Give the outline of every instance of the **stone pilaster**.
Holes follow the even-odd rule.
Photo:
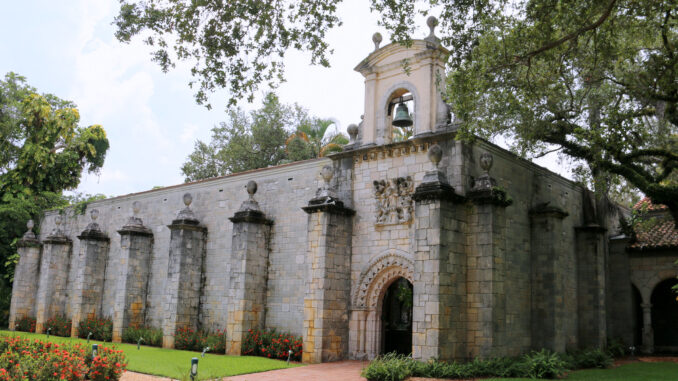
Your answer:
[[[230,281],[227,326],[227,353],[231,355],[240,355],[242,342],[249,329],[264,329],[268,264],[268,258],[271,221],[267,219],[259,207],[253,196],[257,189],[257,183],[251,180],[247,185],[249,199],[243,203],[239,211],[230,219],[233,223]]]
[[[567,342],[566,334],[562,329],[566,317],[563,296],[565,292],[563,277],[561,252],[557,249],[563,227],[563,220],[568,214],[560,208],[545,203],[537,206],[530,211],[531,221],[531,258],[532,266],[531,270],[532,288],[532,348],[537,349],[544,348],[560,352],[565,351]]]
[[[468,249],[467,264],[468,318],[467,329],[468,351],[471,357],[491,358],[507,355],[506,328],[506,291],[505,284],[506,272],[505,268],[506,252],[506,224],[505,207],[511,204],[504,191],[496,187],[496,181],[488,174],[494,158],[488,153],[483,153],[480,158],[480,164],[485,173],[476,180],[468,196],[474,205],[469,220]]]
[[[604,238],[606,229],[597,225],[588,225],[576,228],[577,274],[578,327],[578,344],[580,348],[601,348],[606,346],[607,336],[606,313],[606,259]]]
[[[13,287],[10,307],[9,326],[9,330],[14,330],[16,321],[24,317],[35,317],[35,306],[40,265],[41,244],[33,232],[32,229],[34,225],[32,220],[29,220],[27,224],[28,230],[21,239],[17,243],[17,248],[19,256],[19,260],[15,268]]]
[[[437,167],[443,152],[437,144],[429,148],[429,157],[435,166],[434,170],[427,172],[422,183],[415,190],[413,197],[415,204],[414,280],[413,285],[412,351],[414,359],[425,360],[436,358],[444,360],[460,360],[466,358],[466,319],[467,301],[466,296],[465,211],[457,204],[463,200],[447,182],[444,175]]]
[[[186,206],[172,223],[168,226],[171,232],[168,271],[164,303],[163,348],[173,348],[176,331],[181,328],[199,329],[199,308],[202,285],[203,264],[205,244],[207,229],[200,225],[190,208],[192,197],[188,192],[183,197]]]
[[[113,342],[121,342],[123,330],[132,325],[144,326],[147,304],[147,292],[153,243],[153,235],[150,229],[146,228],[140,218],[136,217],[140,209],[139,201],[135,201],[133,205],[133,215],[119,231],[121,242],[120,274],[116,275],[113,324]]]
[[[609,238],[609,260],[607,281],[608,289],[606,306],[607,326],[608,337],[612,339],[621,339],[627,349],[634,344],[634,326],[633,305],[629,258],[626,248],[632,239],[624,235]]]
[[[90,212],[92,221],[78,237],[80,241],[80,247],[76,263],[76,273],[74,282],[72,304],[72,318],[71,337],[77,337],[80,321],[86,318],[100,316],[101,312],[106,265],[109,245],[110,240],[106,234],[101,231],[99,225],[95,222],[99,213],[96,208]]]
[[[36,301],[36,333],[43,333],[45,329],[44,325],[49,318],[59,315],[64,315],[67,299],[67,286],[72,242],[60,229],[62,217],[58,215],[55,219],[56,228],[47,236],[43,242],[43,252],[40,267],[40,271]]]
[[[648,303],[643,303],[641,304],[643,320],[642,333],[642,341],[641,352],[645,354],[650,354],[654,353],[654,333],[652,325],[652,304]]]
[[[339,360],[346,358],[348,353],[350,290],[350,274],[352,218],[355,212],[345,207],[330,188],[329,183],[333,175],[333,167],[325,166],[321,173],[325,181],[325,185],[303,210],[308,213],[307,259],[309,266],[306,282],[304,302],[303,353],[302,361],[306,363],[314,363]]]

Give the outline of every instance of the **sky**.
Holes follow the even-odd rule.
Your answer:
[[[212,127],[226,119],[225,109],[228,97],[224,90],[211,95],[212,111],[196,104],[193,91],[187,86],[190,79],[190,63],[178,64],[176,68],[164,74],[150,58],[150,50],[138,37],[128,44],[119,43],[114,36],[115,27],[111,24],[119,9],[118,0],[23,0],[4,2],[0,7],[0,75],[13,71],[26,77],[29,84],[43,93],[50,93],[76,103],[81,117],[81,126],[101,124],[106,131],[111,145],[103,168],[99,174],[84,174],[78,192],[116,196],[184,182],[179,168],[192,151],[196,138],[209,142]],[[344,25],[329,32],[328,40],[334,51],[330,59],[331,68],[311,66],[309,54],[290,51],[286,57],[286,82],[276,91],[283,103],[296,103],[308,109],[312,115],[335,119],[340,130],[344,131],[349,124],[359,122],[364,106],[363,76],[352,69],[373,50],[372,34],[377,31],[384,35],[383,47],[389,40],[386,32],[377,26],[378,16],[369,12],[369,2],[365,0],[346,0],[339,5],[339,13]],[[260,106],[263,88],[253,104],[242,102],[239,106],[249,111]],[[422,18],[416,39],[426,36],[429,31]],[[541,162],[557,171],[558,166],[553,158]]]

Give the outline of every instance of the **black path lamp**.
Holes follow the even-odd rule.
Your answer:
[[[191,359],[191,363],[190,374],[191,380],[195,380],[195,377],[197,377],[198,371],[198,358],[194,357]]]
[[[146,341],[142,338],[144,337],[140,337],[137,342],[137,349],[140,350],[140,346],[141,342],[142,342]]]
[[[291,357],[292,353],[293,355],[293,350],[291,349],[289,349],[288,352],[287,365],[289,365]]]
[[[206,351],[207,353],[210,349],[210,347],[208,346],[206,347],[204,347],[201,354],[201,357],[204,358]]]
[[[94,358],[98,356],[98,344],[93,344],[92,347],[92,358]]]
[[[51,330],[51,327],[48,327],[46,331],[46,335],[48,339],[49,338]]]
[[[91,342],[90,341],[90,337],[92,336],[92,332],[89,332],[87,336],[87,343]]]

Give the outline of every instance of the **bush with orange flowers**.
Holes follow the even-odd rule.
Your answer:
[[[68,337],[71,335],[71,329],[72,321],[63,316],[58,315],[50,318],[45,322],[44,327],[45,333],[50,327],[51,329],[50,333],[55,336]]]
[[[17,331],[28,332],[34,333],[35,331],[36,323],[36,319],[32,317],[28,316],[23,316],[15,322],[15,330]]]
[[[79,323],[78,330],[78,337],[82,338],[86,338],[91,331],[92,335],[91,338],[95,340],[105,341],[111,341],[112,337],[112,320],[105,318],[93,317],[89,317]]]
[[[50,381],[61,380],[72,381],[91,380],[102,381],[119,380],[126,366],[124,355],[121,351],[100,346],[98,355],[92,359],[91,349],[80,344],[58,344],[14,337],[0,337],[0,381],[21,380]]]
[[[197,351],[201,351],[206,347],[210,348],[209,353],[219,353],[224,354],[226,349],[226,344],[225,331],[219,330],[213,333],[200,331],[185,327],[177,329],[175,336],[175,349]]]
[[[260,356],[264,357],[287,360],[290,349],[292,353],[289,359],[300,362],[302,353],[302,338],[288,333],[279,333],[274,330],[256,330],[250,329],[242,343],[242,355]]]

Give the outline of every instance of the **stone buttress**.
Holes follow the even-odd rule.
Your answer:
[[[14,330],[16,322],[23,317],[35,317],[35,305],[38,286],[38,280],[40,265],[41,244],[32,230],[34,225],[33,221],[29,220],[27,224],[28,230],[24,235],[17,243],[17,248],[19,255],[19,261],[16,266],[15,271],[10,308],[9,325],[9,330]]]
[[[203,263],[205,252],[205,244],[207,229],[200,225],[190,207],[192,196],[187,192],[183,197],[185,208],[180,211],[176,219],[168,226],[171,232],[168,271],[164,301],[163,342],[163,348],[174,348],[175,333],[180,329],[199,330],[199,308],[201,292],[203,287]]]
[[[235,214],[230,219],[233,223],[230,282],[228,290],[230,303],[228,304],[227,325],[227,355],[241,355],[242,343],[249,329],[263,329],[265,321],[267,274],[268,274],[268,261],[271,227],[272,221],[268,220],[253,197],[257,189],[257,183],[251,180],[247,185],[249,197]]]
[[[326,184],[319,189],[315,197],[303,209],[308,215],[307,259],[309,265],[306,281],[304,302],[303,343],[302,361],[306,363],[314,363],[344,359],[348,357],[350,289],[350,276],[352,217],[355,212],[345,206],[338,198],[330,186],[334,171],[333,166],[327,165],[320,172]]]
[[[489,174],[494,159],[490,153],[485,152],[480,155],[480,165],[484,173],[476,180],[467,195],[473,205],[469,219],[467,274],[468,322],[468,343],[469,357],[491,358],[508,355],[506,336],[506,289],[505,285],[506,271],[506,220],[505,209],[511,202]]]
[[[424,360],[436,358],[447,360],[466,358],[466,295],[465,212],[459,202],[463,200],[448,183],[444,175],[438,168],[442,155],[442,149],[435,143],[429,149],[428,155],[434,166],[433,170],[427,171],[422,182],[415,190],[413,197],[415,201],[415,222],[413,302],[413,323],[412,354],[414,358]]]
[[[48,327],[44,324],[52,317],[65,315],[68,292],[67,288],[70,259],[72,248],[72,241],[61,231],[60,227],[62,220],[62,215],[55,216],[56,228],[43,240],[43,251],[40,268],[40,272],[36,302],[36,333],[43,333]]]
[[[100,211],[93,209],[90,213],[92,221],[78,237],[80,241],[79,253],[75,262],[76,272],[73,289],[72,304],[72,317],[71,336],[77,338],[79,323],[86,318],[101,317],[101,310],[107,258],[108,249],[110,240],[106,234],[102,232],[96,221]]]
[[[137,217],[140,209],[140,203],[136,200],[132,206],[133,214],[125,225],[118,231],[121,241],[120,245],[121,249],[120,271],[117,275],[115,283],[115,291],[113,325],[113,342],[121,342],[123,331],[131,325],[144,326],[146,316],[148,285],[150,274],[150,264],[153,245],[153,232],[143,225],[143,221]]]

